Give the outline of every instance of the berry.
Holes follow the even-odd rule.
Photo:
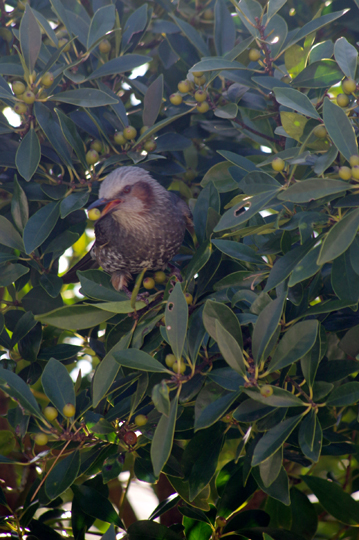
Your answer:
[[[196,85],[201,86],[205,84],[206,83],[206,79],[205,75],[203,75],[199,77],[194,77],[194,81]]]
[[[268,385],[265,385],[260,388],[260,392],[263,397],[270,397],[273,393],[273,388],[272,386],[267,384]]]
[[[126,140],[134,140],[137,134],[137,130],[132,126],[128,126],[123,130],[123,134]]]
[[[127,140],[124,136],[123,132],[121,130],[120,132],[116,132],[114,136],[114,140],[115,144],[122,145],[126,144]]]
[[[190,82],[187,80],[183,80],[179,82],[177,86],[179,91],[183,93],[187,93],[190,91],[191,87]]]
[[[187,292],[184,294],[187,304],[190,305],[193,303],[193,296],[189,293]]]
[[[254,61],[254,62],[258,61],[261,56],[261,51],[255,48],[251,48],[248,54],[250,61]]]
[[[343,180],[350,180],[352,175],[352,169],[346,166],[343,166],[339,168],[339,177]]]
[[[28,90],[22,94],[21,98],[25,103],[29,104],[33,104],[36,98],[34,93],[32,91]]]
[[[88,211],[88,217],[91,221],[95,221],[99,219],[101,215],[101,211],[97,208],[93,208]]]
[[[24,93],[26,89],[25,84],[20,81],[14,81],[12,84],[12,89],[15,95],[20,95]]]
[[[143,284],[144,288],[148,289],[149,290],[154,288],[155,286],[155,280],[152,278],[148,277],[143,280]]]
[[[206,113],[209,109],[210,108],[208,102],[204,101],[204,102],[197,104],[197,111],[201,113]]]
[[[348,106],[350,100],[349,99],[348,95],[344,94],[338,94],[337,98],[337,102],[338,106],[342,107],[343,108]]]
[[[171,93],[170,99],[169,97],[171,103],[174,105],[180,105],[182,102],[182,97],[181,95],[177,93],[173,93],[172,95]]]
[[[142,134],[145,133],[149,128],[149,126],[142,126],[140,130],[140,135],[144,135]]]
[[[207,98],[207,92],[203,90],[199,89],[195,92],[195,93],[194,97],[197,102],[204,102]]]
[[[223,517],[222,516],[218,516],[215,521],[215,525],[220,528],[222,528],[227,524],[227,520]]]
[[[133,431],[129,431],[125,433],[124,437],[124,441],[127,445],[132,446],[136,444],[137,440],[137,435]]]
[[[172,368],[174,364],[176,361],[176,357],[172,354],[167,354],[165,358],[165,362],[167,366],[167,367]]]
[[[184,174],[184,176],[183,176],[186,181],[190,182],[196,178],[197,174],[197,172],[191,168],[188,168],[186,172]]]
[[[44,415],[47,420],[52,421],[56,419],[58,415],[58,410],[51,406],[49,406],[44,409]]]
[[[68,39],[64,38],[60,39],[59,38],[58,44],[58,48],[63,48],[61,47],[65,46],[62,52],[67,52],[69,51],[71,47],[69,43],[68,44]]]
[[[47,444],[48,440],[48,438],[46,434],[42,433],[37,433],[34,438],[36,444],[40,446],[43,446]]]
[[[92,141],[90,145],[90,147],[93,151],[94,150],[98,152],[101,152],[103,148],[102,142],[101,141],[96,139],[97,140]]]
[[[136,416],[134,420],[135,424],[139,427],[141,427],[147,424],[148,420],[147,416],[143,415],[144,414],[140,414]]]
[[[182,361],[175,361],[172,366],[172,370],[176,373],[182,374],[185,372],[186,368],[186,364]]]
[[[90,165],[92,165],[99,161],[99,155],[97,151],[95,150],[89,150],[86,154],[86,162]]]
[[[100,52],[105,54],[110,52],[111,48],[111,42],[110,44],[109,40],[106,39],[102,41],[101,41],[99,45],[99,48]]]
[[[166,274],[162,271],[156,271],[154,275],[154,279],[156,283],[161,284],[162,284],[167,281]]]
[[[67,418],[70,418],[74,416],[76,411],[74,404],[68,403],[63,407],[62,412],[63,416]]]
[[[292,79],[290,75],[286,75],[282,77],[281,80],[283,82],[286,84],[290,84],[292,81]]]
[[[49,87],[53,84],[54,80],[54,77],[52,73],[50,72],[48,72],[44,74],[41,79],[41,83],[44,87],[48,88]]]
[[[285,167],[285,163],[284,160],[278,157],[274,158],[271,164],[274,171],[278,172],[283,171]]]
[[[345,94],[352,94],[356,89],[356,83],[353,79],[349,78],[346,78],[342,83],[342,89]]]
[[[193,76],[196,77],[200,77],[204,75],[204,72],[200,71],[195,71],[197,72],[192,72]]]
[[[156,150],[157,145],[155,141],[153,140],[149,140],[144,143],[144,150],[147,152],[151,152],[155,150]]]
[[[359,156],[357,155],[352,155],[349,160],[350,165],[351,167],[358,166],[359,164]]]
[[[327,131],[324,125],[319,125],[314,128],[313,133],[317,138],[322,139],[326,138],[327,136]]]
[[[27,112],[28,108],[26,104],[22,102],[17,102],[14,107],[14,112],[15,112],[20,115],[24,114]]]
[[[214,16],[213,10],[211,9],[206,9],[203,13],[203,18],[208,21],[211,20],[213,20]]]
[[[356,166],[352,167],[351,171],[352,173],[352,177],[357,180],[359,180],[359,166]]]

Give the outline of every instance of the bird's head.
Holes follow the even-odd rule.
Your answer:
[[[99,199],[92,204],[89,209],[100,206],[104,206],[100,218],[110,214],[115,219],[123,225],[130,219],[133,226],[137,218],[142,220],[157,207],[159,207],[168,200],[168,193],[157,181],[152,178],[148,172],[138,167],[120,167],[108,175],[101,185],[99,192]]]

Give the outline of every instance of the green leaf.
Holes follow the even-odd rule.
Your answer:
[[[177,25],[180,29],[203,56],[210,56],[210,52],[206,44],[197,30],[190,24],[181,19],[178,18],[173,15],[171,16]],[[201,68],[199,71],[203,71]]]
[[[44,486],[46,494],[50,500],[53,500],[59,496],[71,486],[76,479],[79,472],[80,464],[80,452],[76,450],[57,463],[53,469],[49,472]]]
[[[316,261],[318,257],[320,249],[320,244],[309,251],[301,261],[297,264],[293,270],[289,280],[289,287],[292,287],[297,284],[314,275],[319,271],[321,267],[317,265]]]
[[[314,504],[310,502],[307,495],[292,485],[290,493],[292,518],[291,531],[292,531],[309,540],[314,537],[318,526],[318,519]]]
[[[223,253],[236,260],[259,264],[263,264],[265,263],[261,256],[257,254],[255,250],[245,244],[238,242],[227,240],[217,239],[210,241]]]
[[[156,372],[169,373],[169,370],[158,361],[151,356],[147,353],[143,351],[136,349],[119,350],[111,354],[119,364],[126,367],[133,369],[137,369],[149,372]]]
[[[270,457],[259,465],[260,476],[263,483],[265,487],[269,487],[276,480],[280,473],[282,467],[283,455],[283,449],[281,448]]]
[[[90,80],[101,78],[110,75],[123,73],[128,71],[132,71],[135,68],[150,62],[152,58],[148,56],[144,56],[136,54],[127,54],[114,59],[110,60],[95,70],[87,79]]]
[[[36,171],[40,161],[41,155],[41,150],[39,141],[35,129],[31,128],[30,129],[22,140],[16,152],[15,161],[18,172],[28,183]]]
[[[309,99],[306,95],[292,88],[286,88],[278,87],[273,89],[277,100],[280,104],[293,109],[298,112],[315,119],[319,119],[320,116],[315,108]]]
[[[214,115],[220,118],[228,119],[232,119],[237,117],[238,111],[238,105],[234,103],[229,103],[225,105],[224,106],[216,107],[214,111]],[[217,0],[218,3],[218,1],[222,2],[224,0]]]
[[[141,301],[135,303],[135,306],[131,306],[131,300],[126,300],[122,301],[105,302],[96,304],[90,304],[98,309],[107,311],[113,313],[121,314],[126,313],[126,314],[134,312],[135,310],[139,310],[145,307],[147,305]]]
[[[127,18],[123,32],[122,39],[122,47],[126,50],[137,43],[139,39],[141,39],[142,34],[147,25],[148,21],[148,5],[145,3],[137,9]]]
[[[95,489],[85,485],[72,485],[71,488],[81,509],[84,513],[107,523],[113,523],[125,531],[125,528],[117,513],[108,499],[98,491]]]
[[[324,98],[323,115],[324,123],[330,137],[337,148],[348,161],[352,155],[356,155],[358,151],[357,143],[355,133],[353,127],[344,110],[340,107],[331,102],[328,98]]]
[[[30,74],[34,69],[41,47],[41,30],[29,4],[27,3],[24,14],[21,20],[20,29],[20,40],[21,50],[27,67]]]
[[[162,415],[159,421],[154,434],[151,446],[151,459],[153,466],[155,476],[158,477],[162,469],[166,463],[170,455],[172,448],[177,414],[178,402],[178,396],[176,395],[171,402],[170,408],[170,412],[168,416]]]
[[[269,22],[270,19],[285,5],[286,1],[287,0],[269,0],[267,8],[267,21]]]
[[[85,107],[89,108],[115,104],[119,101],[106,93],[100,90],[91,88],[81,88],[83,89],[65,91],[55,95],[49,98],[49,100],[66,103],[77,106]]]
[[[203,312],[203,323],[206,330],[213,339],[217,342],[217,336],[216,321],[218,320],[221,324],[236,340],[239,346],[243,348],[243,341],[241,328],[238,319],[232,310],[224,304],[210,300],[207,300]]]
[[[128,529],[128,540],[146,540],[144,539],[153,540],[157,539],[166,540],[181,540],[182,536],[178,534],[173,530],[164,525],[152,521],[140,520],[142,521],[137,521],[131,524]]]
[[[295,396],[290,392],[281,388],[275,386],[271,386],[273,392],[271,396],[263,396],[261,393],[259,388],[244,388],[243,392],[248,395],[251,399],[256,401],[268,407],[283,408],[292,407],[305,406],[302,400]]]
[[[203,388],[197,397],[195,405],[195,431],[209,427],[216,423],[227,411],[242,393],[241,389],[235,392],[233,391],[227,391],[215,383],[210,383]],[[244,379],[241,379],[240,385],[244,383]]]
[[[11,200],[11,213],[16,226],[19,231],[23,231],[29,217],[29,212],[28,201],[26,195],[24,191],[21,187],[16,177],[14,179],[14,191],[13,196]]]
[[[254,359],[257,366],[264,359],[263,356],[271,339],[277,330],[281,317],[286,295],[282,294],[264,308],[260,313],[254,328],[252,339],[252,350]]]
[[[94,299],[112,302],[113,301],[119,302],[127,299],[127,295],[114,289],[111,283],[109,275],[100,270],[87,270],[85,271],[78,271],[77,274],[81,283],[81,294]]]
[[[333,261],[331,280],[332,286],[335,293],[341,300],[347,300],[354,303],[358,302],[359,298],[359,281],[351,263],[350,250],[348,250]]]
[[[12,264],[12,263],[0,268],[0,287],[8,287],[12,283],[13,283],[22,276],[29,272],[29,268],[24,266],[21,264]]]
[[[271,456],[281,447],[298,424],[302,420],[302,415],[298,415],[285,420],[266,432],[264,436],[258,442],[254,450],[252,461],[252,467],[254,467],[267,459]]]
[[[11,339],[11,348],[12,348],[32,330],[36,324],[36,322],[32,313],[33,312],[25,312],[18,321],[13,331]]]
[[[293,325],[284,335],[273,355],[268,368],[269,373],[279,370],[293,363],[304,356],[314,345],[315,343],[318,331],[318,322],[315,320],[307,320]]]
[[[218,319],[215,319],[215,329],[217,338],[217,342],[221,353],[226,361],[230,367],[243,376],[246,374],[246,367],[244,362],[243,353],[234,337],[222,326]]]
[[[314,462],[318,462],[320,456],[322,445],[322,431],[317,415],[314,410],[311,410],[309,414],[305,417],[301,423],[298,435],[298,440],[302,451],[304,455]]]
[[[56,359],[52,358],[47,363],[42,375],[42,385],[45,393],[49,399],[62,415],[63,406],[69,403],[75,406],[75,394],[73,382],[65,366]]]
[[[34,111],[36,119],[47,138],[59,156],[66,165],[72,168],[72,161],[66,141],[63,135],[55,113],[42,103],[37,100],[34,104]]]
[[[188,317],[188,306],[181,287],[180,283],[177,282],[167,301],[165,313],[165,319],[166,331],[173,353],[177,359],[181,358],[187,331]]]
[[[161,382],[153,387],[151,396],[154,404],[158,412],[165,415],[165,416],[169,416],[170,412],[170,407],[169,390],[166,383],[163,379]]]
[[[326,402],[328,406],[342,407],[354,404],[359,401],[359,382],[353,381],[345,384],[339,387],[334,389],[327,399]]]
[[[22,297],[22,305],[27,311],[31,311],[36,316],[49,311],[61,308],[63,304],[62,299],[60,295],[55,298],[52,297],[39,285],[32,288],[26,295]]]
[[[224,0],[216,0],[214,11],[215,22],[214,27],[214,39],[217,55],[222,57],[226,53],[232,51],[235,44],[236,34],[236,29],[231,14],[228,10]]]
[[[143,102],[143,110],[142,117],[143,125],[148,127],[152,126],[155,122],[159,114],[163,99],[163,91],[164,83],[163,74],[160,74],[158,78],[154,80],[147,90]]]
[[[318,257],[317,264],[321,265],[334,259],[346,251],[353,241],[359,227],[359,208],[348,213],[338,222],[332,227],[324,240]]]
[[[78,330],[87,328],[91,328],[113,317],[113,313],[100,310],[91,305],[79,304],[77,305],[65,306],[46,313],[37,315],[35,319],[47,324],[67,330]]]
[[[287,48],[296,43],[313,32],[317,31],[317,30],[339,18],[348,12],[348,9],[343,9],[345,10],[329,13],[320,17],[315,18],[311,21],[302,26],[292,39],[287,46]]]
[[[43,416],[38,404],[29,387],[23,380],[23,379],[14,373],[0,367],[0,388],[7,394],[14,399],[29,413],[42,420]]]
[[[60,202],[52,202],[43,207],[30,217],[24,229],[24,240],[25,250],[27,254],[31,254],[36,248],[42,245],[42,244],[50,234],[57,222],[59,216]]]
[[[321,61],[312,63],[307,67],[298,75],[294,79],[291,84],[296,87],[311,88],[327,88],[338,83],[343,77],[343,73],[336,62],[333,60],[321,60]]]
[[[339,66],[343,72],[348,78],[355,79],[357,66],[358,53],[355,47],[349,43],[345,37],[341,37],[337,39],[334,45],[334,56]]]
[[[68,215],[73,212],[84,207],[88,201],[89,195],[88,191],[82,192],[76,192],[72,193],[67,197],[62,200],[60,206],[60,213],[62,220]]]
[[[297,182],[278,195],[278,199],[293,202],[299,204],[322,198],[332,194],[343,192],[351,188],[351,187],[348,183],[343,181],[319,178],[313,178]]]
[[[280,502],[281,503],[286,506],[290,506],[289,481],[288,476],[286,471],[282,465],[278,476],[270,486],[266,487],[262,481],[261,477],[259,473],[259,468],[255,468],[251,471],[260,489],[269,495],[270,498]],[[270,536],[264,533],[262,537],[266,540],[272,538]],[[283,511],[281,507],[281,513],[283,517]]]
[[[12,248],[17,249],[24,252],[24,247],[23,242],[21,237],[14,227],[11,222],[7,220],[4,216],[0,216],[0,244]]]
[[[83,141],[78,133],[75,123],[71,119],[70,117],[65,114],[59,109],[55,108],[55,112],[58,118],[61,129],[64,136],[67,141],[74,150],[76,154],[82,165],[86,170],[88,167],[85,154]]]
[[[348,525],[357,525],[359,522],[359,503],[352,498],[349,494],[344,491],[340,485],[335,482],[329,481],[318,477],[305,475],[307,476],[300,476],[313,493],[319,500],[320,503],[326,511],[339,521]]]
[[[93,44],[107,34],[113,28],[115,19],[115,6],[111,4],[110,5],[106,5],[100,8],[95,12],[90,24],[87,41],[87,49],[91,48]]]

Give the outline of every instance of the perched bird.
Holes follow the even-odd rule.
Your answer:
[[[112,286],[117,290],[125,289],[133,274],[140,273],[143,269],[154,270],[164,269],[173,256],[177,253],[182,243],[186,228],[193,231],[192,215],[187,205],[175,194],[165,189],[142,168],[125,166],[116,169],[101,183],[98,200],[88,208],[104,206],[100,216],[95,225],[95,242],[86,256],[63,276],[64,283],[76,282],[76,272],[93,266],[94,259],[111,277]]]

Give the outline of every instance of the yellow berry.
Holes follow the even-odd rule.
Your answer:
[[[64,38],[60,39],[59,38],[58,44],[58,48],[60,48],[64,47],[64,48],[62,52],[67,52],[69,51],[71,47],[69,43],[68,44],[68,39]]]
[[[359,180],[359,166],[353,166],[351,170],[352,176],[354,179]]]
[[[20,115],[25,114],[28,110],[28,108],[26,104],[22,102],[17,102],[13,108],[16,113]]]
[[[103,145],[101,141],[96,139],[95,140],[91,142],[90,147],[93,151],[94,150],[98,152],[101,152],[103,148]]]
[[[142,126],[140,130],[140,135],[144,135],[142,134],[145,133],[149,128],[149,126]]]
[[[313,133],[317,138],[322,139],[326,138],[327,136],[327,131],[324,125],[319,125],[314,128]]]
[[[193,303],[193,296],[189,293],[187,292],[184,294],[187,304],[190,305]]]
[[[70,418],[74,416],[76,411],[74,404],[68,403],[63,407],[62,413],[64,417]]]
[[[261,56],[261,51],[255,48],[251,48],[249,51],[248,55],[250,60],[255,62],[258,61]]]
[[[54,77],[52,73],[50,72],[48,72],[44,74],[41,79],[41,83],[44,87],[48,88],[49,87],[53,84],[54,80]]]
[[[33,104],[36,98],[35,94],[32,91],[28,90],[22,94],[21,97],[21,98],[25,103],[29,104]]]
[[[46,434],[42,433],[37,433],[34,438],[36,444],[40,446],[43,446],[47,444],[48,440],[48,438]]]
[[[349,161],[351,167],[358,166],[359,164],[359,155],[352,155],[349,160]]]
[[[167,366],[167,367],[172,368],[174,363],[176,362],[176,357],[172,354],[167,354],[165,358],[165,362]]]
[[[172,370],[176,373],[182,374],[185,372],[186,368],[186,364],[182,361],[175,361],[172,366]]]
[[[203,18],[206,20],[213,20],[214,16],[214,13],[212,9],[206,9],[203,13]]]
[[[105,54],[110,52],[111,50],[111,44],[108,39],[104,39],[104,40],[100,42],[99,47],[100,52]]]
[[[200,71],[195,71],[197,72],[192,72],[193,76],[196,77],[200,77],[204,75],[204,72]]]
[[[95,150],[89,150],[86,154],[86,162],[90,165],[92,165],[99,161],[99,155],[97,151]]]
[[[122,145],[126,144],[127,143],[127,139],[124,136],[123,132],[119,131],[121,132],[116,132],[114,136],[114,140],[115,144]]]
[[[151,139],[151,140],[146,141],[144,144],[144,150],[147,152],[151,152],[155,150],[156,150],[157,145],[155,141]]]
[[[348,106],[350,100],[349,99],[348,95],[344,94],[338,94],[337,98],[337,102],[338,106],[342,107],[343,108]]]
[[[349,78],[346,78],[342,83],[342,88],[344,93],[347,94],[352,94],[356,89],[356,83],[353,79]]]
[[[260,388],[260,392],[263,397],[270,397],[273,393],[273,388],[272,386],[267,384],[261,387]]]
[[[183,93],[187,93],[190,91],[191,87],[190,82],[187,80],[183,80],[179,82],[177,86],[179,91]]]
[[[352,169],[346,166],[343,166],[339,168],[339,177],[344,180],[350,180],[352,175]]]
[[[139,427],[141,427],[147,424],[148,420],[147,416],[146,416],[142,414],[138,414],[135,418],[134,420],[135,424]]]
[[[134,140],[137,134],[137,130],[132,126],[128,126],[123,130],[123,134],[126,140]]]
[[[196,110],[201,113],[206,113],[209,109],[210,108],[208,102],[204,101],[204,102],[197,104]]]
[[[51,406],[49,406],[44,409],[44,415],[47,420],[52,421],[56,419],[58,415],[58,413],[57,409]]]
[[[292,79],[290,75],[286,75],[282,77],[281,80],[283,82],[286,84],[290,84],[292,81]]]
[[[274,158],[271,164],[272,167],[274,171],[279,172],[284,170],[285,166],[285,164],[284,160],[278,157],[277,157],[275,158]]]
[[[194,97],[197,102],[204,102],[207,98],[207,92],[203,90],[199,89],[195,92],[195,93]]]
[[[152,278],[148,277],[143,280],[143,284],[144,288],[148,289],[149,290],[154,288],[155,286],[155,280]]]
[[[154,279],[156,283],[161,284],[163,284],[167,279],[166,274],[162,271],[156,271],[154,275]]]
[[[172,95],[171,93],[170,99],[169,97],[171,103],[174,105],[180,105],[182,102],[182,97],[181,95],[177,93],[173,93]]]
[[[206,77],[207,76],[203,75],[199,77],[194,77],[194,81],[196,85],[201,86],[205,84],[206,82]]]
[[[25,84],[20,81],[14,81],[12,84],[12,89],[15,95],[20,95],[24,93],[26,89]]]
[[[88,217],[91,221],[95,221],[99,219],[101,215],[101,211],[97,208],[93,208],[88,211]]]

